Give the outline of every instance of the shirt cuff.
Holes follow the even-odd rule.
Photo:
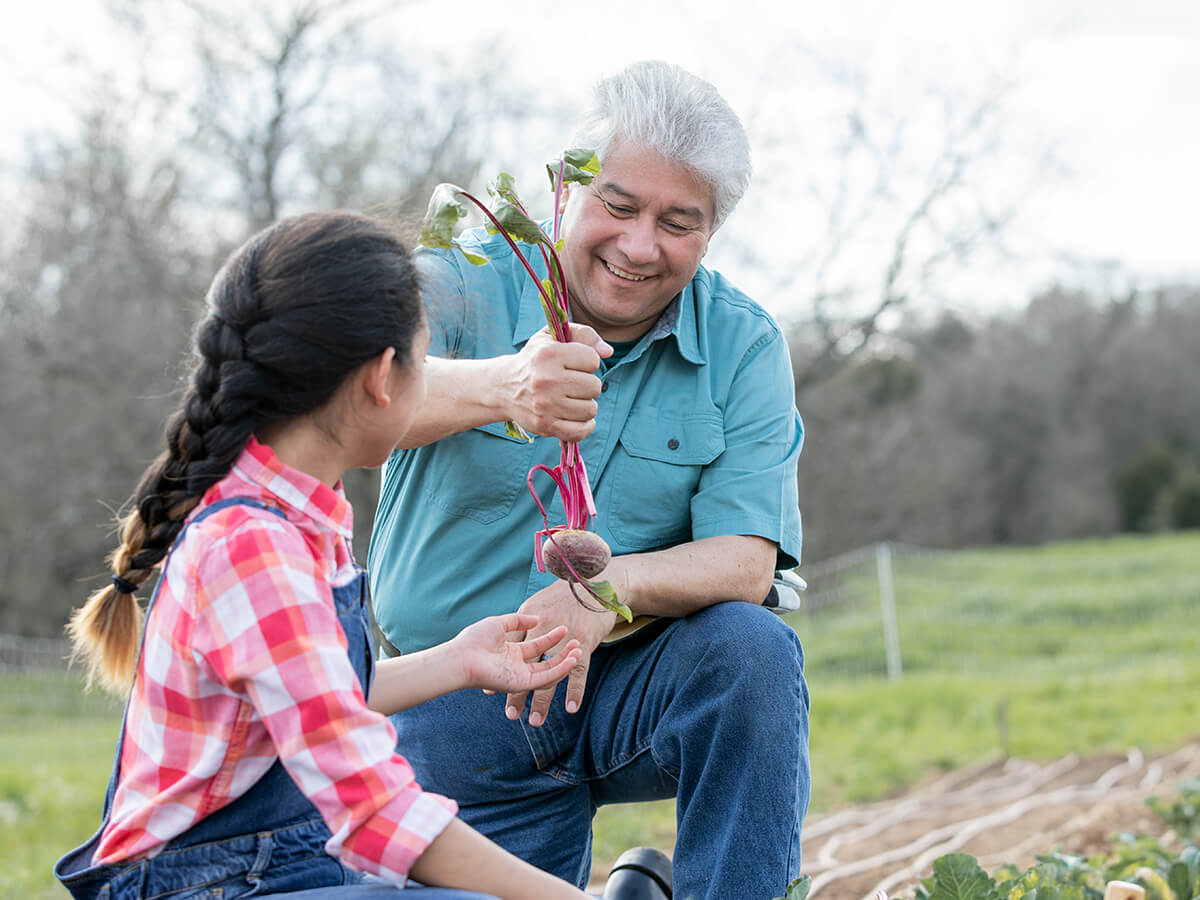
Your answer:
[[[767,516],[742,515],[726,516],[692,522],[692,540],[736,534],[761,537],[776,543],[778,548],[775,568],[779,571],[799,567],[803,537],[799,531],[782,526],[778,518]]]
[[[382,808],[365,834],[360,832],[350,846],[343,845],[338,856],[351,867],[376,874],[401,887],[405,885],[409,872],[419,857],[457,815],[458,807],[454,801],[441,795],[423,791],[414,784],[411,789],[403,792]],[[384,832],[377,826],[384,821],[395,822],[390,831]],[[338,840],[335,834],[331,844]],[[414,798],[411,791],[418,791]]]

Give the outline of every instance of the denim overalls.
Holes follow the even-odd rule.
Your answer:
[[[330,856],[323,849],[331,833],[316,809],[298,788],[279,760],[244,794],[170,841],[152,858],[95,866],[91,861],[102,830],[108,822],[118,778],[125,727],[124,723],[105,800],[101,827],[86,844],[69,852],[56,864],[55,874],[75,897],[120,900],[136,898],[223,898],[228,899],[363,882],[363,876]],[[347,640],[350,660],[366,691],[370,688],[374,667],[374,648],[369,621],[366,574],[359,568],[356,579],[332,590],[336,613]],[[257,506],[283,516],[281,511],[251,498],[225,498],[200,511],[181,531],[175,547],[188,527],[227,506],[238,504]],[[151,610],[159,592],[157,586],[149,604]],[[438,897],[449,897],[457,892],[439,892]]]

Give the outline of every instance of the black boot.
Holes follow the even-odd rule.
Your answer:
[[[672,896],[672,864],[669,857],[651,847],[639,847],[625,851],[617,860],[606,882],[603,895],[604,900],[669,900]]]

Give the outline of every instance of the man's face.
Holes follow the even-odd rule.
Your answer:
[[[689,170],[647,149],[621,142],[610,151],[599,174],[590,185],[571,184],[561,226],[565,246],[561,256],[569,290],[574,321],[592,326],[605,340],[633,341],[649,330],[663,310],[695,275],[713,230],[714,210],[711,190]]]

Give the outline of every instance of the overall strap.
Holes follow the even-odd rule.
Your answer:
[[[160,575],[146,608],[133,677],[135,682],[145,642],[145,625],[158,597],[169,562],[175,550],[179,547],[188,528],[222,509],[237,505],[251,506],[270,511],[284,519],[284,511],[263,501],[248,497],[229,497],[206,506],[185,523],[173,542],[170,550],[160,566]],[[111,811],[120,772],[120,762],[133,686],[132,681],[126,701],[120,733],[115,747],[113,764],[102,811],[102,827],[107,824]]]

